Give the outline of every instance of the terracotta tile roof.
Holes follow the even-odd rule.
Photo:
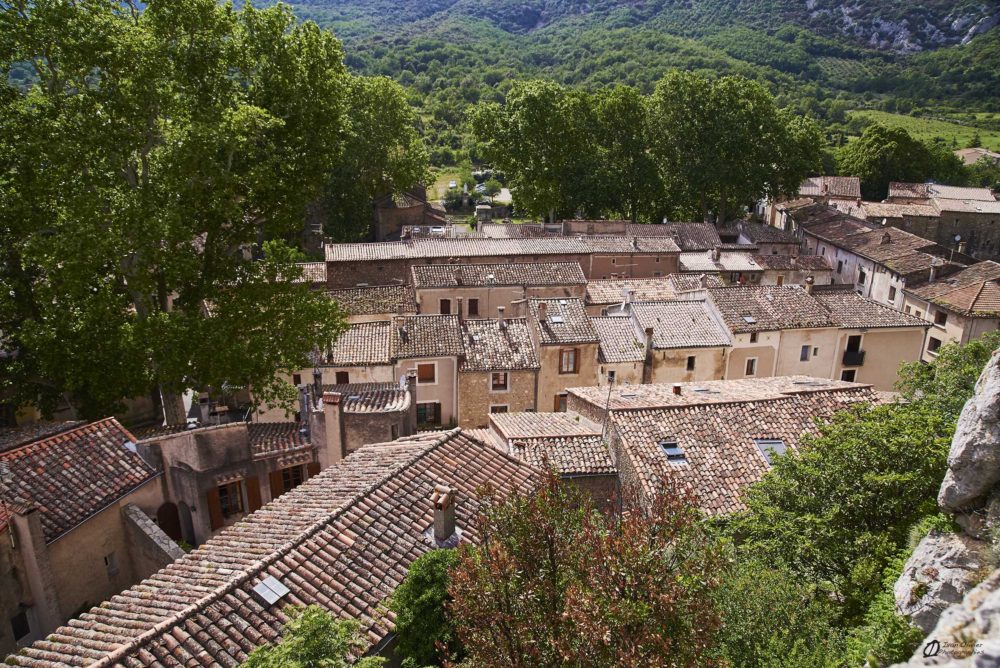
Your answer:
[[[90,665],[99,661],[108,666],[233,666],[242,663],[255,646],[279,641],[285,620],[284,606],[318,604],[336,617],[357,619],[368,642],[375,644],[393,630],[393,619],[383,604],[402,580],[414,559],[436,547],[426,534],[433,523],[432,490],[443,483],[455,491],[457,523],[461,542],[477,542],[478,488],[489,483],[502,494],[531,488],[537,471],[454,430],[366,446],[281,497],[142,582],[85,613],[7,661],[13,665],[46,668]],[[265,606],[251,591],[266,576],[274,577],[291,591],[277,603]]]
[[[642,331],[653,328],[653,348],[657,350],[711,347],[727,347],[731,345],[730,337],[724,328],[714,318],[705,301],[676,301],[653,303],[633,303],[631,310]]]
[[[598,236],[579,236],[579,241],[585,245],[590,253],[599,254],[639,254],[676,253],[680,252],[680,246],[670,237],[640,237]]]
[[[734,333],[744,333],[803,328],[820,328],[833,326],[827,311],[816,299],[799,286],[734,286],[709,289],[709,296],[730,331]]]
[[[712,258],[712,252],[682,253],[680,257],[680,271],[685,272],[715,273],[720,272],[759,272],[763,269],[753,261],[752,253],[741,251],[722,251],[717,260]]]
[[[302,277],[295,282],[304,282],[314,284],[325,284],[327,280],[326,271],[326,262],[310,262],[308,263],[300,263],[296,265],[303,270]]]
[[[811,197],[828,195],[829,197],[851,199],[861,198],[860,181],[858,177],[819,176],[806,179],[800,186],[798,195]]]
[[[412,286],[396,285],[372,286],[332,290],[327,291],[327,295],[338,302],[348,316],[371,315],[393,315],[399,313],[399,307],[403,306],[403,313],[413,314],[417,312],[416,298]]]
[[[599,363],[616,363],[643,362],[645,358],[645,346],[642,340],[636,333],[632,318],[627,316],[615,316],[611,317],[591,317],[591,321],[599,337]]]
[[[513,257],[521,255],[572,254],[585,254],[590,252],[589,246],[574,238],[552,238],[504,239],[469,238],[447,239],[417,239],[410,241],[343,244],[328,244],[325,248],[326,260],[330,262],[465,257]]]
[[[392,363],[391,346],[393,325],[389,322],[353,323],[335,342],[330,353],[327,357],[326,363],[331,366],[365,366],[388,365]]]
[[[844,290],[825,290],[817,288],[813,295],[829,312],[831,321],[835,326],[846,329],[868,329],[914,327],[928,327],[929,323],[919,318],[864,298],[852,291]]]
[[[601,426],[581,416],[565,412],[542,413],[537,412],[490,414],[491,429],[507,441],[536,438],[548,438],[601,435],[602,431]],[[594,387],[593,390],[603,390],[607,396],[607,388]]]
[[[523,318],[504,319],[505,324],[501,328],[499,320],[465,320],[462,326],[462,339],[465,357],[458,370],[465,372],[508,371],[538,369],[540,365],[530,335],[528,321]]]
[[[159,474],[126,444],[135,442],[136,438],[112,417],[70,429],[1,453],[0,460],[9,466],[14,478],[5,495],[6,502],[15,508],[38,507],[45,540],[50,543],[93,515]]]
[[[672,274],[668,277],[676,294],[680,294],[686,292],[701,290],[707,287],[722,287],[726,284],[718,274],[708,273],[700,275],[692,274],[681,274]],[[706,286],[702,286],[702,276],[704,276]],[[652,299],[648,301],[656,301]]]
[[[781,441],[783,446],[792,452],[797,448],[803,435],[817,433],[816,420],[827,420],[836,412],[855,402],[874,402],[878,399],[870,389],[842,392],[819,392],[765,400],[745,400],[721,405],[700,405],[652,410],[614,412],[610,418],[619,437],[618,456],[620,467],[630,469],[638,480],[639,493],[647,500],[660,491],[663,479],[671,480],[694,493],[702,510],[713,515],[732,513],[744,509],[743,495],[747,487],[764,476],[771,466],[755,439],[771,439]],[[668,459],[662,441],[678,447],[684,453],[682,458]]]
[[[60,421],[56,422],[39,422],[13,427],[0,428],[0,453],[34,441],[54,435],[85,424],[83,421]]]
[[[770,400],[817,392],[832,393],[836,396],[847,397],[853,394],[870,392],[870,386],[842,381],[801,376],[776,377],[679,383],[681,394],[675,394],[673,384],[646,384],[614,387],[610,395],[606,387],[581,387],[568,389],[569,394],[589,403],[602,412],[607,404],[613,410],[638,410],[697,405]]]
[[[883,219],[888,218],[921,217],[937,218],[940,212],[935,206],[920,204],[899,204],[884,202],[864,202],[860,208],[855,208],[856,214],[851,211],[846,212],[862,217]]]
[[[617,470],[601,435],[582,435],[562,437],[519,439],[511,441],[508,450],[509,454],[540,470],[550,466],[562,476],[615,474]]]
[[[586,303],[594,305],[608,305],[619,304],[624,301],[624,290],[630,290],[632,301],[654,301],[675,299],[674,284],[671,279],[677,275],[673,274],[668,277],[637,279],[608,279],[592,280],[587,283]]]
[[[580,299],[576,298],[566,299],[529,299],[528,304],[533,326],[538,327],[541,344],[597,343],[599,339]],[[542,302],[546,305],[546,317],[542,321],[539,317],[539,306]]]
[[[661,224],[627,224],[627,235],[639,237],[646,236],[664,236],[673,238],[683,252],[710,250],[721,243],[716,227],[709,223],[678,223],[674,222]]]
[[[514,224],[492,223],[483,223],[478,226],[478,232],[485,238],[505,239],[516,238],[530,238],[559,236],[554,234],[546,232],[544,226],[535,224]]]
[[[581,285],[587,282],[579,263],[518,263],[514,264],[426,265],[416,265],[412,268],[413,282],[417,288],[433,288],[467,286],[544,286]]]
[[[409,410],[411,400],[409,392],[397,383],[354,383],[352,384],[330,385],[323,385],[324,392],[334,392],[339,393],[343,396],[342,409],[345,413],[391,413]]]
[[[738,226],[739,231],[748,238],[755,244],[784,244],[798,246],[800,242],[792,233],[771,226],[756,222],[748,221],[741,221]]]
[[[1000,265],[992,260],[978,263],[936,281],[905,289],[907,293],[965,315],[975,317],[1000,317]]]
[[[994,194],[989,188],[975,187],[959,187],[936,184],[928,184],[928,192],[931,197],[940,199],[955,200],[968,200],[990,202],[996,201]]]
[[[768,270],[785,271],[789,270],[804,271],[833,271],[829,261],[823,256],[802,255],[795,257],[784,255],[775,255],[752,255],[754,261],[763,268]]]
[[[296,422],[275,422],[273,423],[247,423],[248,440],[253,457],[266,457],[276,454],[282,454],[292,451],[312,448],[311,443],[302,429],[302,425]]]
[[[981,213],[984,214],[1000,214],[1000,202],[995,201],[959,199],[952,199],[936,198],[934,202],[938,209],[943,212]]]
[[[928,199],[930,197],[929,190],[929,184],[923,183],[890,182],[888,192],[889,197]]]
[[[392,328],[392,353],[394,359],[402,359],[436,357],[459,357],[464,351],[458,315],[415,315],[403,317],[401,329],[394,321]]]

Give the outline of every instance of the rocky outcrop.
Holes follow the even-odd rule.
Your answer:
[[[988,556],[988,546],[983,542],[962,534],[932,531],[916,547],[894,588],[897,611],[910,619],[912,623],[926,633],[930,632],[936,625],[943,611],[952,605],[961,602],[964,594],[983,578]]]
[[[984,370],[976,386],[976,394],[966,405],[958,422],[949,455],[948,469],[937,499],[943,511],[954,513],[958,522],[973,535],[982,536],[991,506],[996,505],[991,498],[994,487],[1000,479],[1000,358],[995,354]]]

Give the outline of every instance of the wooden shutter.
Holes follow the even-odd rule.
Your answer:
[[[321,469],[319,462],[309,462],[307,465],[307,473],[309,479],[320,473]]]
[[[247,489],[248,512],[253,512],[261,508],[262,504],[259,478],[255,476],[248,478],[245,482]]]
[[[211,530],[214,531],[220,528],[224,525],[224,519],[222,513],[219,491],[216,486],[207,491],[206,496]]]
[[[279,470],[269,472],[269,477],[270,491],[272,500],[278,498],[284,491],[282,472]]]

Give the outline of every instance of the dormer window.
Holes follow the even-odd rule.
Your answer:
[[[668,461],[674,461],[681,462],[686,460],[685,452],[676,439],[663,438],[658,443],[658,444]]]

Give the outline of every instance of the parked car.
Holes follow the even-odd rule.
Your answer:
[[[453,189],[457,187],[457,181],[454,180],[450,180],[448,184],[448,189]]]

